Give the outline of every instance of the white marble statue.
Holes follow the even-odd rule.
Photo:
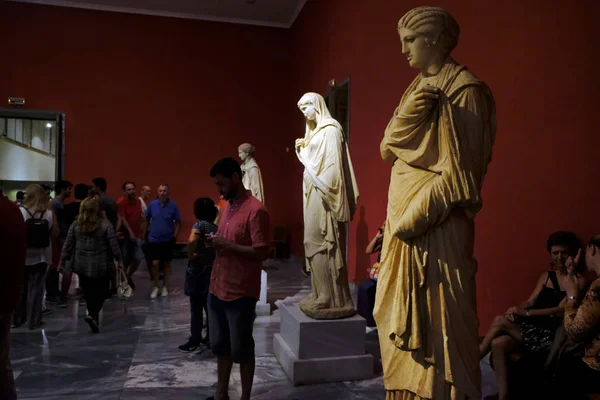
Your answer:
[[[265,202],[263,184],[260,169],[254,157],[255,147],[247,142],[239,146],[238,151],[238,155],[242,162],[241,167],[243,175],[242,181],[246,189],[250,190],[253,196],[264,204]]]
[[[306,118],[306,130],[305,137],[296,140],[295,147],[298,158],[304,166],[303,185],[304,225],[304,244],[307,269],[311,271],[312,293],[300,303],[300,307],[305,314],[316,319],[330,319],[350,317],[355,314],[348,283],[347,268],[340,244],[340,233],[339,224],[352,220],[359,194],[346,141],[340,124],[331,115],[322,96],[315,93],[307,93],[298,101],[298,106]]]

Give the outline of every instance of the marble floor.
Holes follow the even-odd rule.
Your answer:
[[[170,399],[168,400],[201,399],[213,395],[216,381],[216,360],[209,351],[192,355],[179,353],[177,347],[185,342],[189,333],[189,314],[188,299],[183,293],[184,262],[176,259],[169,297],[149,300],[150,282],[144,263],[136,275],[137,292],[133,298],[124,302],[115,298],[106,303],[101,318],[101,334],[92,335],[83,320],[85,309],[74,298],[67,309],[55,308],[53,314],[45,317],[45,328],[30,332],[24,328],[13,329],[11,351],[19,399],[72,400],[80,399],[97,400]],[[265,267],[268,273],[268,300],[274,312],[271,316],[257,318],[254,331],[257,358],[253,400],[306,400],[311,399],[344,400],[363,399],[376,400],[385,398],[379,362],[375,367],[375,376],[372,380],[295,387],[290,383],[273,355],[273,334],[279,331],[279,318],[275,301],[293,301],[302,297],[309,289],[310,280],[301,274],[298,261],[276,262],[269,260]],[[239,369],[234,367],[230,390],[231,399],[238,399],[241,392]],[[366,336],[368,350],[379,360],[376,332],[368,332]]]

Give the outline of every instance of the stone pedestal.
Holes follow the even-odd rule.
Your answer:
[[[261,288],[259,300],[256,305],[256,312],[257,316],[266,316],[270,315],[270,305],[267,301],[267,274],[263,269],[261,272]]]
[[[374,369],[374,363],[373,356],[365,352],[365,336],[366,326],[365,319],[357,315],[350,318],[335,320],[315,320],[305,315],[297,305],[290,306],[282,304],[280,308],[280,332],[274,335],[274,350],[275,356],[291,381],[295,385],[324,383],[368,379],[373,377]]]

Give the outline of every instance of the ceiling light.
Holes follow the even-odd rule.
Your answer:
[[[47,128],[51,128],[52,126],[52,124],[51,123],[47,123],[46,126]]]

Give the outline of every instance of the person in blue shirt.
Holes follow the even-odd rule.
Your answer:
[[[146,223],[144,226],[144,231],[143,238],[148,238],[148,244],[147,248],[150,258],[147,262],[152,262],[152,275],[154,286],[151,294],[151,298],[155,298],[159,295],[159,271],[161,263],[164,265],[164,277],[162,291],[160,291],[161,296],[168,296],[168,285],[171,268],[172,255],[176,239],[179,233],[181,225],[180,213],[178,207],[170,198],[170,187],[166,184],[161,184],[158,188],[158,199],[153,201],[148,205],[145,213]],[[147,237],[145,231],[149,229]]]

